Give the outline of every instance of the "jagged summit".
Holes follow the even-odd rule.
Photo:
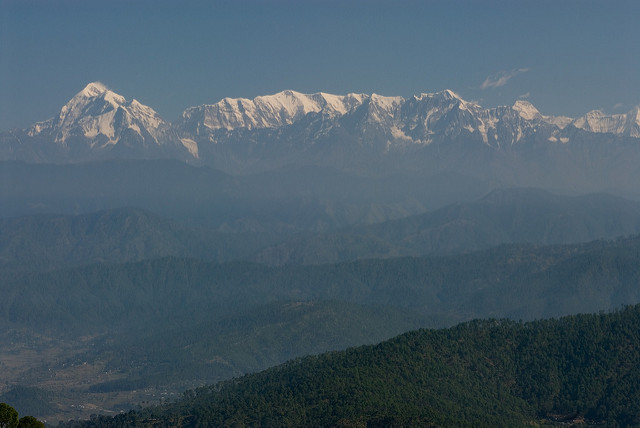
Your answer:
[[[323,92],[304,94],[290,89],[271,95],[259,96],[252,99],[240,98],[225,98],[214,104],[207,104],[186,109],[177,127],[183,132],[202,135],[214,130],[223,129],[229,131],[240,128],[250,130],[266,128],[276,128],[288,125],[311,113],[320,113],[329,117],[338,117],[348,115],[364,105],[375,106],[379,110],[385,110],[384,114],[379,111],[374,114],[381,118],[386,117],[407,101],[403,97],[350,93],[346,95],[336,95]],[[450,89],[434,93],[424,93],[411,98],[416,101],[431,101],[437,104],[446,103],[458,104],[464,108],[471,103],[463,100],[461,96]]]
[[[89,97],[94,97],[106,92],[109,90],[103,83],[97,81],[88,84],[84,89],[77,94],[77,95]]]
[[[436,92],[428,93],[421,93],[413,96],[412,98],[420,101],[429,100],[444,102],[464,104],[476,104],[469,101],[465,100],[458,94],[452,90],[447,89],[445,90]]]
[[[518,112],[520,116],[524,119],[528,120],[532,120],[537,119],[542,117],[538,109],[533,106],[530,102],[522,100],[518,100],[513,104],[513,109]]]
[[[106,139],[102,144],[114,144],[118,133],[114,122],[117,111],[121,108],[126,108],[127,103],[125,97],[108,90],[104,84],[97,82],[89,84],[72,98],[60,111],[57,118],[52,121],[52,129],[56,142],[64,144],[69,137],[81,134],[89,138],[95,138],[103,135]],[[131,121],[129,117],[122,117],[123,125],[129,125]]]
[[[331,115],[343,115],[362,103],[366,96],[361,94],[350,94],[342,96],[324,93],[306,94],[290,90],[286,90],[272,95],[259,96],[253,99],[239,98],[225,98],[217,103],[188,108],[183,114],[179,127],[186,129],[196,127],[203,127],[211,130],[220,129],[232,130],[239,128],[251,129],[274,128],[290,124],[309,113],[317,113],[321,112]]]
[[[92,147],[101,147],[117,144],[123,133],[132,132],[138,135],[144,140],[151,140],[157,144],[161,144],[162,133],[168,130],[170,125],[160,118],[154,110],[134,100],[128,102],[125,97],[110,90],[103,84],[99,82],[92,82],[79,92],[68,102],[61,109],[58,115],[48,121],[34,125],[29,131],[29,135],[50,134],[56,143],[66,145],[69,139],[86,138],[88,144]]]
[[[574,127],[591,132],[600,133],[609,133],[636,138],[640,138],[640,106],[637,106],[625,114],[616,114],[610,115],[606,114],[600,110],[593,110],[581,117],[575,119],[571,123]]]
[[[433,93],[422,93],[421,96],[424,97],[439,98],[447,100],[453,100],[464,101],[462,97],[458,94],[450,89],[445,90]]]
[[[56,156],[65,159],[89,159],[107,156],[109,152],[135,157],[156,157],[168,149],[172,152],[186,150],[173,131],[170,124],[162,119],[153,109],[135,100],[128,101],[125,97],[110,90],[102,82],[92,82],[87,85],[66,103],[55,117],[43,122],[36,123],[26,130],[27,135],[49,144],[53,143],[58,147]],[[49,153],[57,149],[44,147],[42,151]]]

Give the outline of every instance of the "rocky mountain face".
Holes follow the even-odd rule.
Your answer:
[[[68,102],[56,117],[25,129],[0,134],[0,160],[18,159],[33,162],[73,162],[111,158],[171,158],[214,167],[230,173],[253,173],[294,165],[321,165],[367,175],[406,173],[429,176],[444,171],[453,171],[508,185],[551,185],[555,182],[601,183],[597,190],[608,190],[630,179],[629,174],[640,162],[640,107],[625,114],[607,115],[596,110],[576,119],[543,115],[530,103],[519,100],[512,106],[486,108],[465,100],[450,90],[404,98],[362,94],[334,95],[323,93],[309,94],[287,91],[250,100],[225,98],[217,103],[188,108],[176,123],[168,124],[152,109],[134,100],[129,101],[99,83],[91,83]]]
[[[225,99],[216,104],[190,108],[174,126],[183,141],[198,147],[199,161],[231,173],[249,173],[293,165],[325,165],[360,174],[371,175],[406,173],[427,176],[445,171],[463,173],[505,185],[556,186],[574,188],[580,183],[590,190],[610,190],[629,180],[628,174],[639,161],[637,108],[624,115],[607,116],[593,113],[578,119],[542,115],[531,103],[519,100],[514,105],[489,109],[465,100],[449,89],[438,93],[418,95],[408,98],[360,94],[336,96],[321,93],[306,95],[290,91],[254,99]]]
[[[607,115],[598,110],[592,111],[583,116],[572,121],[570,124],[577,128],[596,133],[609,133],[636,138],[640,138],[640,105],[625,114]]]
[[[383,140],[388,143],[385,148],[387,152],[405,144],[426,145],[440,140],[461,137],[476,137],[489,146],[511,145],[533,132],[538,132],[542,128],[558,128],[559,119],[543,116],[529,103],[519,101],[512,107],[485,109],[475,103],[467,102],[449,89],[435,94],[422,94],[409,98],[356,94],[338,96],[321,93],[310,95],[287,91],[275,95],[248,100],[244,99],[225,99],[216,104],[190,108],[185,111],[181,121],[175,126],[185,138],[193,138],[202,143],[206,141],[223,144],[235,133],[257,132],[264,129],[279,130],[281,135],[293,132],[297,124],[305,124],[304,142],[312,143],[338,128],[359,140],[365,145],[376,140]],[[265,137],[258,142],[266,143]]]
[[[184,137],[223,143],[229,132],[284,128],[305,120],[314,123],[321,119],[333,122],[332,127],[341,125],[351,131],[366,136],[368,130],[375,129],[378,133],[386,135],[391,143],[411,142],[417,144],[427,144],[445,138],[477,135],[486,144],[492,146],[506,146],[515,144],[533,133],[548,133],[552,141],[568,126],[596,133],[609,133],[622,136],[640,138],[640,106],[626,114],[608,115],[595,110],[580,118],[574,119],[566,117],[544,116],[529,102],[519,100],[512,106],[486,109],[475,103],[466,101],[452,91],[446,90],[438,93],[416,95],[408,99],[400,97],[386,97],[375,94],[352,94],[341,96],[320,93],[307,95],[292,91],[285,91],[274,95],[258,97],[252,100],[227,98],[215,104],[188,108],[175,126]],[[309,128],[308,138],[320,137],[321,133]]]
[[[206,134],[207,130],[211,131],[222,129],[229,131],[240,128],[251,130],[263,128],[274,128],[289,125],[310,113],[323,113],[333,117],[345,114],[354,108],[362,104],[366,96],[359,94],[351,94],[344,96],[339,96],[322,93],[307,95],[292,91],[284,91],[274,95],[258,97],[252,100],[242,98],[238,99],[226,98],[215,104],[188,108],[183,114],[182,120],[178,126],[183,132],[197,136]]]
[[[101,83],[95,82],[88,85],[63,106],[56,117],[35,124],[25,130],[3,134],[0,152],[4,159],[17,159],[42,162],[72,162],[111,158],[174,158],[187,159],[192,156],[177,137],[170,124],[162,119],[153,109],[140,103],[136,100],[127,101],[124,97],[111,91]]]

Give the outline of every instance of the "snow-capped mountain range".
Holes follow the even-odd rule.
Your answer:
[[[640,108],[636,107],[626,114],[608,115],[595,110],[579,118],[544,116],[529,102],[519,100],[512,106],[486,108],[462,98],[451,90],[413,96],[409,98],[362,94],[333,95],[324,93],[306,94],[290,91],[248,99],[226,98],[214,104],[187,108],[175,124],[167,123],[151,108],[112,92],[103,84],[95,82],[88,85],[63,106],[56,117],[33,125],[27,129],[2,133],[0,141],[0,158],[42,162],[71,162],[110,158],[175,158],[190,162],[206,164],[229,170],[257,170],[294,163],[330,163],[337,157],[346,165],[362,150],[368,154],[363,158],[410,153],[413,158],[419,148],[466,144],[470,146],[509,150],[522,145],[565,144],[606,134],[608,139],[625,138],[640,139]]]
[[[273,128],[288,125],[310,113],[321,113],[335,117],[344,115],[355,108],[361,105],[367,96],[360,94],[351,94],[342,96],[320,93],[308,95],[288,90],[274,95],[260,96],[252,100],[242,98],[236,99],[226,98],[215,104],[188,108],[182,115],[181,128],[186,130],[192,128],[198,131],[204,128],[211,130],[224,129],[229,131],[239,128],[244,128],[249,130],[261,128]]]

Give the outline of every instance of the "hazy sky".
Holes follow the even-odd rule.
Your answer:
[[[457,0],[435,1],[317,1],[311,0],[279,1],[53,0],[0,0],[0,131],[23,126],[54,116],[62,105],[90,81],[100,81],[128,99],[135,98],[157,110],[163,118],[173,122],[186,107],[215,102],[224,97],[253,97],[290,89],[308,93],[321,91],[341,94],[351,92],[409,96],[418,93],[453,89],[465,99],[479,101],[483,106],[510,105],[520,97],[531,101],[544,114],[581,115],[595,108],[611,113],[625,112],[640,101],[640,0],[469,1]]]

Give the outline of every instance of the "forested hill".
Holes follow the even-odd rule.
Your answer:
[[[564,422],[579,422],[619,426],[637,426],[640,422],[640,305],[607,314],[571,316],[559,319],[522,323],[503,320],[472,321],[447,329],[414,331],[374,346],[366,346],[301,359],[252,375],[185,393],[184,398],[174,404],[134,411],[111,418],[98,418],[84,423],[71,423],[66,426],[305,426],[517,426]]]

